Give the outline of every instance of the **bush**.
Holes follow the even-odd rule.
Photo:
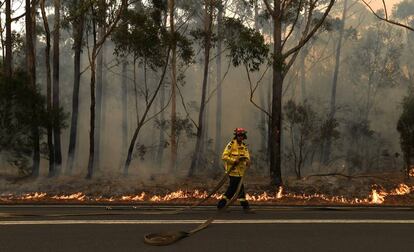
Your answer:
[[[31,172],[29,167],[30,163],[30,159],[33,153],[33,145],[32,130],[34,126],[39,127],[40,135],[41,140],[46,132],[47,126],[53,123],[61,128],[64,126],[65,116],[62,109],[57,109],[48,113],[45,108],[45,100],[38,90],[34,90],[27,85],[27,79],[24,73],[20,72],[16,72],[12,78],[7,78],[0,75],[0,154],[4,156],[6,161],[11,165],[18,168],[19,172],[26,174]],[[42,148],[46,154],[48,148]]]
[[[403,110],[397,124],[397,129],[400,134],[400,143],[406,165],[406,170],[408,174],[410,168],[413,164],[414,152],[414,93],[411,91],[410,95],[403,100]]]

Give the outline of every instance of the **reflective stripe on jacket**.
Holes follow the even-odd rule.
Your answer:
[[[248,149],[246,144],[242,142],[240,145],[237,142],[235,139],[228,143],[223,152],[222,156],[222,160],[223,160],[225,164],[225,169],[227,173],[233,165],[235,161],[242,157],[246,157],[246,160],[242,161],[231,171],[229,173],[230,176],[236,176],[240,177],[243,176],[247,167],[248,162],[250,161],[250,157]]]

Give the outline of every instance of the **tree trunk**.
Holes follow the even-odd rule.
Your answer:
[[[335,116],[336,108],[336,94],[338,78],[339,74],[340,60],[342,45],[343,38],[344,34],[345,23],[347,12],[347,8],[348,8],[347,4],[348,0],[344,0],[344,4],[342,16],[342,21],[340,25],[339,32],[339,36],[337,45],[336,50],[335,65],[333,77],[331,96],[330,107],[329,120],[333,120]],[[325,164],[329,161],[331,152],[332,139],[328,136],[324,150],[323,160],[322,160]]]
[[[105,81],[107,80],[107,71],[103,71],[102,74],[102,91],[101,95],[102,103],[101,109],[100,132],[100,142],[102,146],[102,151],[101,149],[100,153],[105,153],[104,150],[107,145],[106,144],[106,126],[107,100],[108,86],[109,82]],[[104,43],[101,50],[102,50],[103,54],[103,67],[107,68],[107,60],[106,55],[107,45],[108,44]],[[102,155],[102,156],[99,160],[100,163],[104,163],[106,155]]]
[[[77,139],[78,118],[79,104],[79,98],[80,76],[81,78],[80,68],[82,49],[83,34],[84,28],[84,15],[82,15],[72,24],[73,28],[74,46],[73,44],[74,52],[74,82],[72,98],[72,111],[71,120],[70,135],[68,153],[67,173],[70,174],[72,171],[75,158],[75,151]]]
[[[26,0],[25,3],[26,4],[25,9],[26,13],[25,14],[26,40],[26,70],[28,77],[28,84],[31,88],[34,93],[37,92],[36,85],[36,76],[35,53],[35,23],[36,19],[35,14],[35,6],[34,1]],[[37,177],[39,174],[40,152],[40,135],[38,126],[39,120],[37,113],[36,104],[33,104],[32,132],[33,150],[32,177]]]
[[[192,176],[195,172],[196,167],[198,167],[202,148],[202,142],[204,119],[206,93],[208,80],[209,66],[210,57],[211,39],[212,20],[213,8],[212,4],[207,5],[206,3],[205,8],[205,28],[204,51],[204,69],[202,89],[202,95],[200,105],[200,110],[199,114],[198,123],[196,143],[195,150],[192,159],[191,165],[189,171],[188,176]]]
[[[160,123],[159,136],[159,143],[157,152],[156,159],[158,163],[158,167],[161,168],[162,164],[163,155],[165,143],[164,132],[165,112],[164,114],[165,98],[165,88],[163,87],[161,87],[160,94],[160,111],[161,111],[159,119]]]
[[[282,20],[280,8],[281,4],[280,0],[274,0],[274,28],[273,32],[274,48],[274,57],[272,67],[273,72],[272,95],[271,121],[270,132],[270,174],[272,181],[272,183],[278,186],[282,184],[281,167],[281,125],[282,113],[281,109],[282,105],[282,96],[283,76],[282,69],[283,71],[282,56],[282,41],[281,37],[282,31],[281,18]]]
[[[90,121],[89,150],[88,171],[86,178],[90,180],[93,176],[94,170],[94,154],[95,148],[94,150],[95,144],[95,108],[96,100],[95,93],[96,71],[96,47],[94,46],[92,53],[92,55],[90,65],[91,72],[90,87],[91,102],[90,107]]]
[[[216,99],[216,119],[215,132],[216,130],[215,139],[216,139],[215,144],[215,154],[216,152],[215,167],[220,171],[223,169],[219,169],[221,161],[222,144],[221,140],[222,136],[221,134],[222,128],[222,70],[222,59],[221,55],[222,45],[222,26],[223,12],[224,6],[220,5],[218,9],[217,24],[217,29],[218,39],[217,43],[216,72],[216,84],[217,88]]]
[[[205,108],[205,110],[203,122],[204,123],[203,128],[202,145],[201,152],[203,153],[207,153],[208,145],[208,138],[209,138],[208,134],[209,128],[209,123],[208,125],[210,111],[208,102],[207,104],[206,102],[204,110]],[[210,89],[212,82],[212,78],[210,77],[209,76],[211,76],[211,70],[210,68],[209,72],[208,77],[206,94],[210,94]],[[204,165],[203,166],[204,168],[208,168]],[[207,160],[202,160],[205,161]]]
[[[308,52],[306,47],[305,47],[300,54],[300,68],[301,92],[302,102],[304,105],[307,101],[306,86],[306,67],[305,63],[306,57]]]
[[[122,144],[121,148],[122,152],[121,157],[121,162],[123,162],[124,158],[125,157],[127,152],[128,130],[128,109],[127,111],[128,103],[128,88],[127,67],[127,63],[125,59],[122,63],[122,94]],[[124,168],[124,175],[127,175],[128,171],[129,170]]]
[[[103,82],[103,56],[105,52],[104,49],[104,43],[97,57],[97,62],[96,97],[96,124],[95,128],[96,132],[95,137],[95,171],[100,170],[100,160],[101,154],[100,156],[101,148],[101,131],[102,109],[102,104]],[[104,27],[100,27],[99,31],[100,37],[104,36],[105,32]]]
[[[170,50],[171,48],[168,49],[165,64],[160,80],[156,89],[152,95],[151,99],[148,102],[144,112],[138,123],[133,135],[133,136],[129,145],[127,156],[124,166],[124,174],[128,172],[129,166],[132,160],[132,156],[136,142],[139,133],[142,127],[145,123],[146,118],[151,107],[154,101],[157,96],[160,89],[163,83],[168,65],[169,63],[169,58]]]
[[[52,109],[52,98],[51,91],[52,93],[51,82],[51,68],[50,59],[51,41],[51,37],[50,30],[47,17],[45,10],[45,0],[40,1],[41,10],[45,31],[46,36],[45,59],[46,70],[47,90],[47,111],[50,116]],[[53,122],[51,119],[47,126],[47,139],[49,154],[49,176],[53,176],[55,172],[54,150],[53,139]]]
[[[60,58],[59,48],[60,34],[60,7],[61,5],[60,0],[54,0],[55,15],[53,41],[53,107],[55,112],[59,111],[60,104],[59,95],[59,80]],[[53,134],[54,140],[55,162],[55,169],[54,174],[51,174],[52,176],[57,175],[60,173],[62,161],[61,146],[60,125],[54,125],[53,126],[54,130]]]
[[[216,105],[216,144],[215,148],[216,157],[214,165],[217,169],[222,170],[219,169],[220,165],[222,148],[221,143],[221,128],[222,116],[223,104],[222,106],[223,101],[223,97],[221,85],[221,80],[222,76],[221,69],[221,63],[222,59],[221,55],[222,45],[223,13],[224,5],[223,7],[221,2],[218,9],[217,20],[217,30],[218,38],[217,45],[217,49],[216,68],[217,66],[216,75],[217,96]]]
[[[5,76],[10,78],[12,75],[12,43],[11,16],[11,2],[10,0],[6,0],[6,13],[5,11],[6,17],[6,24],[5,22],[6,30],[6,35],[5,46],[6,48],[5,55],[4,72]]]
[[[176,88],[177,82],[176,84],[177,79],[176,74],[176,52],[175,29],[174,12],[175,4],[175,0],[168,0],[169,11],[170,19],[170,31],[173,38],[173,41],[171,49],[172,50],[171,67],[171,88],[172,92],[171,103],[171,135],[170,139],[171,149],[171,154],[170,167],[171,171],[175,171],[176,167],[177,153],[177,141],[176,139],[177,135],[176,109]]]

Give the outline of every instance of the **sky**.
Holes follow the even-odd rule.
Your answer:
[[[383,8],[383,4],[382,0],[369,0],[371,1],[367,1],[371,6],[374,10],[382,9]],[[394,5],[402,1],[403,0],[385,0],[386,5],[389,10],[391,10],[393,6]]]

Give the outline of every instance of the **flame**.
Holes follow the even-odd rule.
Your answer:
[[[76,193],[68,195],[62,195],[60,196],[56,195],[51,197],[52,199],[61,200],[72,200],[85,201],[86,195],[85,195],[81,192],[77,192],[79,193]]]
[[[31,193],[25,194],[23,195],[22,199],[35,200],[45,198],[47,195],[47,193],[41,192],[34,192],[36,193]]]
[[[409,171],[409,175],[410,177],[414,177],[414,166],[411,166]]]
[[[139,195],[123,196],[122,195],[121,200],[126,201],[144,201],[144,199],[146,195],[146,194],[147,193],[143,192]]]
[[[281,199],[283,196],[283,187],[281,186],[279,186],[279,190],[276,197],[278,198],[276,199]]]
[[[19,195],[5,194],[0,194],[0,202],[33,201],[62,201],[85,202],[141,202],[145,203],[162,202],[189,202],[206,198],[208,194],[205,190],[187,190],[179,189],[179,190],[163,194],[151,194],[147,192],[142,192],[135,194],[108,197],[100,196],[92,196],[88,195],[83,192],[78,192],[66,195],[51,195],[45,192],[36,192]],[[246,199],[250,201],[260,203],[266,202],[289,201],[294,200],[300,204],[305,204],[310,201],[317,200],[316,202],[322,202],[338,204],[383,204],[388,196],[397,196],[410,194],[414,190],[414,186],[410,186],[406,184],[401,183],[392,190],[386,191],[374,185],[369,195],[365,198],[349,198],[342,196],[332,196],[321,194],[301,194],[285,192],[283,187],[279,187],[277,191],[257,193],[250,193],[246,194]],[[216,193],[212,195],[210,203],[222,198],[222,194]]]
[[[389,194],[388,193],[380,191],[381,192],[377,192],[377,190],[376,189],[372,189],[371,199],[370,203],[373,204],[381,204],[385,201],[385,197]]]
[[[402,183],[398,185],[398,187],[393,190],[390,194],[393,195],[405,195],[410,193],[411,192],[411,188],[407,185]]]

